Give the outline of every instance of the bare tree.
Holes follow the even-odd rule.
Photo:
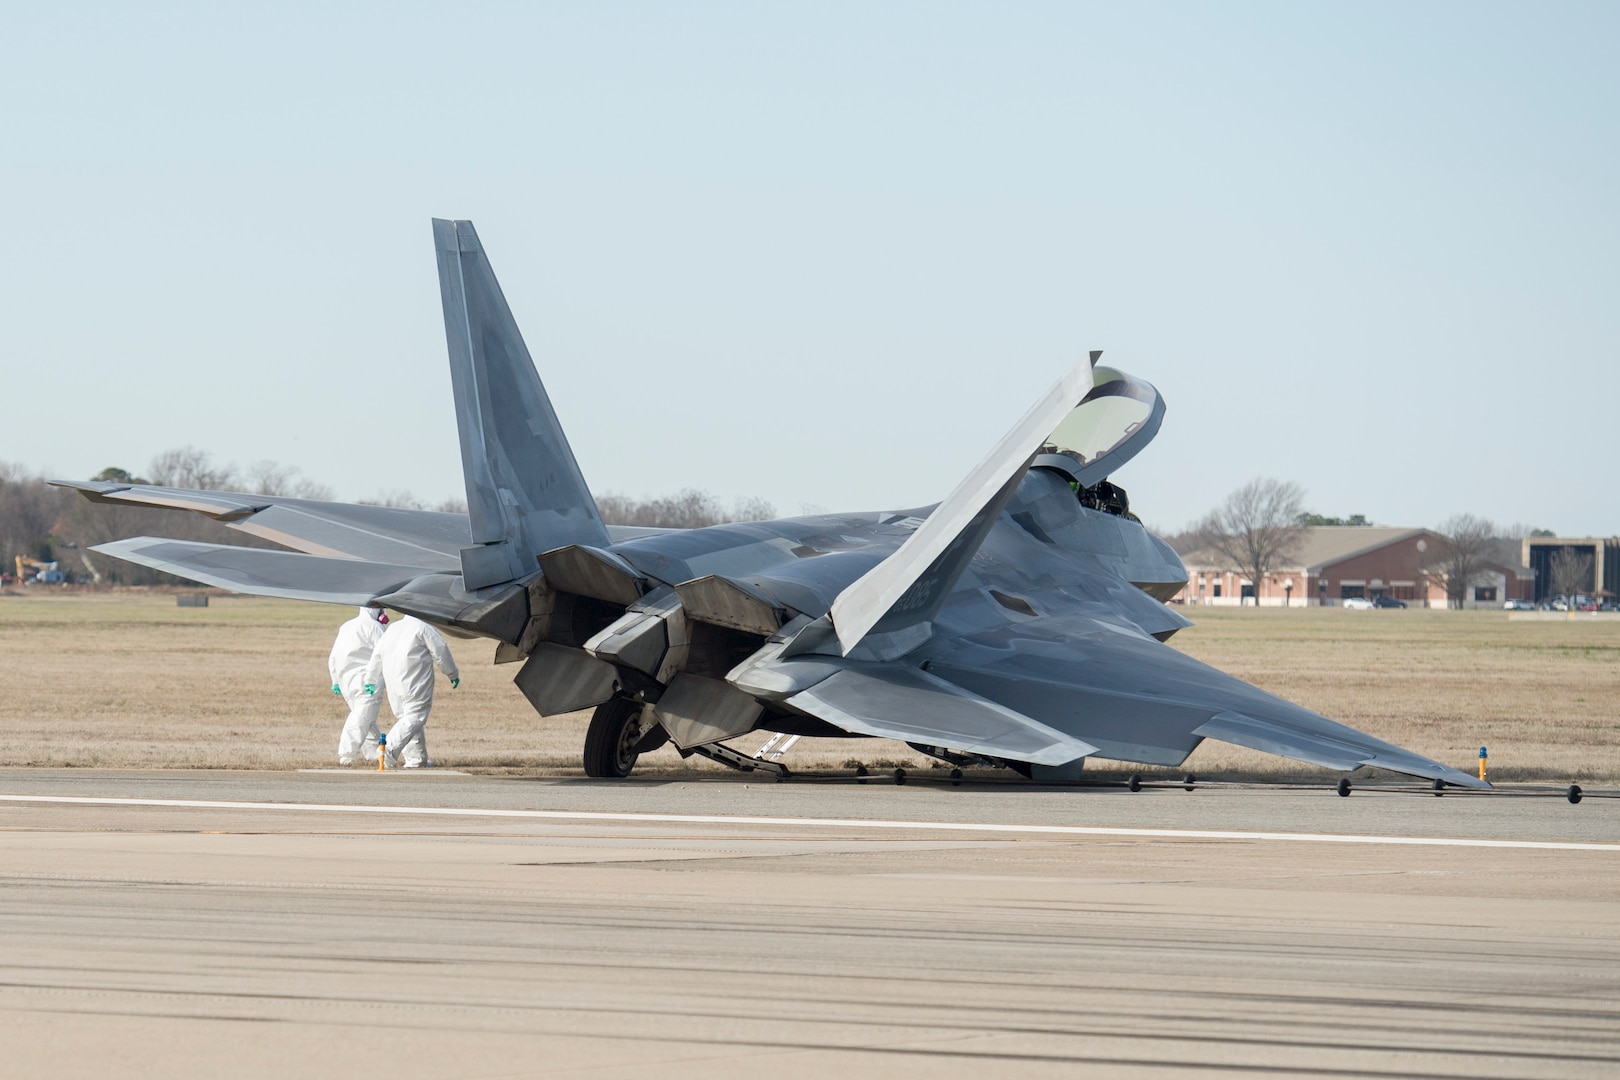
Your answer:
[[[210,453],[188,446],[163,452],[153,459],[149,466],[152,483],[161,486],[193,489],[222,490],[234,487],[237,482],[235,470],[232,465],[214,466]]]
[[[1443,584],[1447,592],[1448,606],[1463,607],[1470,588],[1482,579],[1488,567],[1499,554],[1496,526],[1488,520],[1468,514],[1459,514],[1441,523],[1436,530],[1442,538],[1432,559],[1424,568],[1428,577]]]
[[[291,497],[323,501],[331,501],[334,496],[332,489],[304,477],[297,467],[278,463],[272,460],[259,460],[250,465],[245,474],[253,494]]]
[[[734,501],[728,517],[729,521],[761,521],[774,519],[777,515],[775,506],[765,499],[755,496],[739,496]]]
[[[1257,478],[1234,492],[1195,529],[1203,536],[1210,550],[1226,561],[1231,569],[1250,577],[1254,584],[1256,607],[1260,602],[1262,584],[1268,574],[1292,557],[1303,542],[1306,527],[1302,526],[1304,490],[1298,483],[1270,478]]]
[[[1570,600],[1573,611],[1573,596],[1590,592],[1592,586],[1594,561],[1592,553],[1565,547],[1555,552],[1549,559],[1548,568],[1553,592]]]

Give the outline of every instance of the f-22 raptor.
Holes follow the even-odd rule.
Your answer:
[[[582,755],[588,776],[627,777],[640,755],[670,740],[678,750],[748,769],[786,770],[727,743],[749,733],[897,739],[949,763],[1003,766],[1037,780],[1075,780],[1088,757],[1177,766],[1207,737],[1346,772],[1366,765],[1469,788],[1483,781],[1280,699],[1171,649],[1164,641],[1191,623],[1165,604],[1187,581],[1180,558],[1130,513],[1125,493],[1107,479],[1156,435],[1166,407],[1153,385],[1087,357],[1075,362],[939,505],[888,512],[839,513],[673,531],[605,525],[471,222],[435,219],[433,229],[469,513],[465,515],[157,486],[58,481],[99,502],[194,510],[291,551],[135,537],[94,550],[209,585],[249,594],[402,610],[454,633],[495,639],[497,661],[519,663],[514,682],[543,718],[594,707]]]

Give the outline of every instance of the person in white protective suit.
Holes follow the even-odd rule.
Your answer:
[[[387,765],[395,766],[403,759],[404,768],[431,767],[433,762],[428,759],[424,728],[433,702],[435,665],[450,681],[452,688],[459,686],[459,672],[444,638],[429,624],[413,616],[405,615],[393,622],[384,633],[365,671],[364,690],[373,694],[379,685],[385,688],[396,722],[387,735],[386,745]]]
[[[361,607],[358,616],[344,623],[339,629],[329,656],[329,669],[333,693],[342,697],[350,710],[339,737],[338,756],[340,765],[351,765],[358,759],[376,761],[379,731],[376,721],[381,699],[364,690],[366,668],[388,623],[388,617],[381,609]]]

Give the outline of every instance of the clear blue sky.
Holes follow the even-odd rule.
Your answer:
[[[279,459],[353,499],[403,487],[434,501],[461,491],[429,217],[474,219],[592,487],[639,495],[696,487],[771,499],[781,511],[912,506],[944,495],[1072,358],[1090,347],[1161,388],[1170,408],[1158,442],[1117,476],[1149,522],[1176,529],[1258,474],[1300,481],[1317,511],[1419,526],[1464,511],[1576,533],[1620,532],[1613,491],[1620,398],[1620,4],[1221,3],[293,5],[6,5],[0,55],[0,191],[7,211],[0,459],[74,478],[190,443],[230,462]]]

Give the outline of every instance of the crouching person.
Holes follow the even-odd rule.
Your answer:
[[[385,752],[388,766],[409,768],[430,767],[434,764],[428,757],[425,736],[425,727],[432,705],[435,681],[435,665],[450,681],[452,688],[459,686],[459,673],[444,637],[428,623],[406,614],[390,624],[378,643],[364,674],[364,689],[372,695],[380,684],[385,690],[396,722],[387,735]]]

